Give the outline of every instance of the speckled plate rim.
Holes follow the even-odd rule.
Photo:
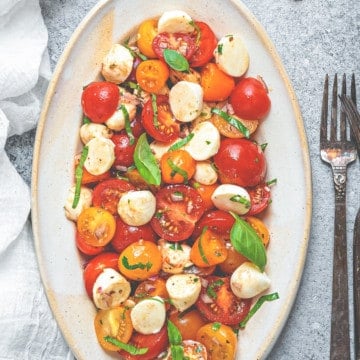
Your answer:
[[[266,337],[263,342],[261,347],[257,351],[256,359],[262,359],[268,355],[282,330],[286,322],[294,302],[300,283],[306,258],[307,251],[310,233],[312,212],[312,195],[311,168],[307,140],[299,106],[297,99],[282,62],[272,42],[262,26],[244,4],[240,1],[232,0],[231,3],[235,4],[239,11],[240,15],[246,18],[251,24],[273,59],[291,100],[291,105],[294,112],[296,123],[302,149],[302,159],[304,172],[304,179],[306,188],[305,213],[302,244],[298,256],[298,261],[293,275],[293,279],[289,285],[289,291],[286,300],[283,304],[281,313],[276,322],[272,327],[272,331]],[[48,275],[46,272],[44,263],[46,260],[41,256],[42,240],[39,234],[39,214],[38,203],[39,189],[38,185],[39,165],[42,139],[49,107],[53,98],[59,78],[63,70],[63,66],[72,50],[74,45],[95,14],[113,0],[103,0],[98,3],[87,15],[79,25],[66,46],[62,55],[59,60],[48,88],[46,96],[43,103],[43,107],[38,125],[34,147],[32,181],[31,191],[33,196],[31,198],[32,210],[31,216],[36,250],[40,272],[50,306],[67,343],[74,352],[75,356],[79,355],[76,344],[76,340],[69,335],[68,325],[64,319],[58,316],[59,310],[59,304],[56,297],[49,287]]]

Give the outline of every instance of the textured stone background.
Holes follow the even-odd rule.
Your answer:
[[[333,190],[330,168],[321,162],[319,155],[319,120],[323,82],[326,72],[332,76],[336,73],[349,75],[354,72],[358,79],[357,91],[360,95],[360,2],[351,0],[279,0],[242,0],[257,18],[268,33],[278,51],[290,78],[298,98],[302,112],[309,145],[312,168],[313,190],[313,221],[307,259],[301,284],[296,301],[287,323],[268,360],[311,359],[321,360],[329,357],[332,258]],[[49,32],[49,49],[52,67],[54,67],[74,29],[96,2],[95,0],[39,0]],[[32,155],[35,129],[20,137],[16,136],[9,139],[6,146],[7,153],[26,182],[30,184]],[[352,253],[350,246],[355,215],[360,203],[360,168],[358,161],[350,167],[348,174],[348,219],[347,223],[349,246],[349,258]]]

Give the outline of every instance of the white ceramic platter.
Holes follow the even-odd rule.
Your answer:
[[[267,271],[272,280],[271,292],[279,292],[280,299],[270,303],[266,303],[248,324],[245,330],[240,331],[237,359],[246,360],[263,359],[270,351],[281,331],[291,309],[300,282],[307,249],[311,218],[311,174],[307,143],[298,103],[280,59],[266,33],[254,17],[239,0],[151,0],[109,0],[99,2],[83,21],[75,32],[60,59],[49,87],[38,128],[35,145],[32,184],[32,219],[40,271],[50,305],[67,342],[78,360],[108,359],[119,358],[105,353],[98,345],[93,328],[95,309],[84,289],[82,275],[82,262],[74,243],[74,224],[65,218],[63,208],[73,177],[73,158],[80,149],[78,133],[82,116],[80,98],[83,86],[98,77],[102,58],[113,43],[126,39],[144,19],[159,16],[166,10],[181,9],[190,14],[194,19],[206,21],[219,37],[227,33],[242,33],[250,54],[249,76],[261,75],[268,85],[272,102],[271,112],[261,126],[256,137],[260,143],[267,143],[268,179],[277,178],[277,184],[272,189],[273,201],[264,218],[271,231],[271,243],[268,249],[268,260]]]

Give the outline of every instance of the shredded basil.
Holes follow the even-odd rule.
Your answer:
[[[165,62],[173,69],[177,71],[186,72],[184,71],[189,71],[189,64],[186,58],[181,54],[175,50],[169,49],[164,49],[163,54]]]
[[[169,151],[174,151],[179,149],[186,145],[194,136],[194,133],[191,133],[184,138],[175,143],[171,146],[170,145]]]
[[[251,309],[245,318],[239,323],[239,327],[244,328],[247,323],[252,316],[256,313],[263,304],[264,302],[269,301],[273,301],[279,299],[279,295],[276,291],[275,293],[267,294],[260,297],[255,304]]]
[[[250,208],[251,207],[251,203],[248,199],[243,196],[239,195],[235,195],[230,198],[230,201],[239,203],[245,205],[246,208]]]
[[[267,181],[266,184],[268,186],[270,186],[277,183],[277,178],[274,178],[274,179]]]
[[[76,208],[78,204],[80,199],[81,185],[82,178],[83,174],[83,167],[88,154],[88,147],[84,145],[79,162],[75,170],[75,177],[76,181],[74,199],[73,198],[72,208],[74,209]]]
[[[190,21],[190,25],[192,25],[194,27],[197,34],[196,39],[196,46],[198,46],[200,42],[201,36],[201,30],[199,26],[192,20]]]
[[[130,144],[131,145],[133,145],[135,140],[134,135],[133,135],[130,123],[130,120],[128,111],[125,105],[123,104],[121,104],[120,108],[124,116],[125,120],[125,130],[129,138]]]
[[[217,47],[217,51],[219,55],[222,55],[223,44],[219,44]]]
[[[151,262],[147,262],[146,264],[140,262],[138,263],[133,264],[129,264],[128,259],[126,256],[123,256],[121,262],[122,260],[122,263],[126,269],[131,270],[142,269],[142,270],[146,269],[148,271],[151,269],[152,265],[152,263]]]
[[[218,331],[220,329],[221,325],[222,324],[218,322],[214,322],[212,325],[212,330],[214,331]]]
[[[247,138],[251,137],[250,136],[250,132],[249,129],[244,126],[243,123],[234,117],[228,114],[220,109],[216,108],[212,108],[211,111],[213,113],[220,116],[221,117],[225,120],[231,125],[233,126],[238,130]]]
[[[177,242],[173,243],[168,247],[171,249],[177,251],[177,250],[182,251],[183,251],[183,249],[181,245],[182,244],[180,244]]]
[[[91,122],[91,120],[86,116],[84,116],[83,119],[83,124],[90,124]]]
[[[114,345],[123,350],[124,350],[132,355],[142,355],[147,353],[148,352],[148,348],[142,348],[134,347],[136,346],[130,344],[124,343],[120,341],[115,338],[109,336],[105,336],[104,339],[106,341]]]
[[[199,238],[198,246],[200,255],[202,259],[205,264],[209,264],[208,258],[207,260],[202,244],[202,241],[204,234],[207,230],[207,226],[206,225],[203,229],[201,234]]]
[[[148,59],[145,55],[137,51],[135,51],[132,49],[131,48],[126,42],[123,46],[129,51],[133,58],[139,57],[140,59],[144,61]]]
[[[153,121],[155,128],[157,128],[159,127],[158,118],[157,98],[156,94],[151,94],[151,101],[153,113]]]
[[[207,287],[206,291],[210,298],[215,299],[217,298],[217,295],[214,289],[215,287],[222,286],[224,283],[224,281],[220,279],[216,280]]]
[[[174,323],[169,320],[167,320],[167,329],[170,346],[171,354],[173,360],[183,360],[184,358],[184,353],[182,343],[182,337],[180,332],[176,326],[175,327]]]
[[[269,143],[264,143],[260,145],[262,151],[264,152],[268,144]]]
[[[187,172],[176,165],[171,159],[172,158],[168,158],[167,161],[167,163],[172,170],[172,171],[170,175],[172,176],[170,177],[174,177],[176,174],[177,173],[183,177],[185,183],[189,182],[188,181],[188,176]]]
[[[140,174],[147,183],[154,185],[160,185],[161,181],[161,173],[159,167],[155,158],[147,141],[146,135],[144,132],[138,139],[135,149],[134,154],[134,162],[136,167]]]

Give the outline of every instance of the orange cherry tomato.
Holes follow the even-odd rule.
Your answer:
[[[158,94],[164,86],[169,76],[169,70],[167,65],[163,61],[154,59],[155,60],[145,60],[139,64],[136,70],[136,79],[142,89],[148,92]]]
[[[226,360],[233,360],[235,356],[237,345],[237,338],[234,332],[231,327],[220,323],[208,323],[199,329],[196,336],[196,340],[203,344],[206,348],[208,353],[208,360],[215,360],[219,359]]]
[[[194,309],[195,310],[186,311],[181,313],[177,311],[172,312],[169,316],[169,320],[173,322],[180,332],[183,340],[194,340],[196,336],[197,332],[201,327],[208,322],[203,318],[198,310]]]
[[[88,245],[97,246],[104,246],[108,244],[111,240],[114,235],[116,227],[115,217],[108,211],[100,207],[90,207],[83,210],[80,214],[77,221],[77,229],[80,235]]]
[[[121,306],[117,307],[111,308],[104,310],[99,310],[96,315],[94,321],[95,332],[97,337],[98,341],[103,348],[108,351],[119,351],[119,348],[104,339],[107,336],[114,338],[121,342],[126,343],[129,341],[133,332],[133,328],[130,315],[130,310],[126,307]]]
[[[76,235],[75,240],[76,245],[79,251],[86,255],[91,256],[97,255],[104,251],[105,249],[105,247],[100,246],[92,246],[87,244],[84,239],[79,233],[80,232],[76,231]]]
[[[264,222],[259,219],[259,218],[252,216],[247,216],[245,219],[252,227],[256,232],[262,241],[264,246],[267,247],[269,243],[270,239],[270,234],[268,229],[264,223]]]
[[[138,37],[137,44],[139,49],[141,53],[150,58],[156,58],[157,56],[154,51],[152,46],[153,40],[157,34],[157,21],[154,19],[149,19],[141,23],[138,29]]]
[[[166,288],[166,282],[163,278],[157,277],[149,279],[143,281],[137,286],[135,290],[134,297],[135,301],[140,301],[145,298],[158,296],[164,299],[168,299],[169,297],[168,292]]]
[[[195,188],[202,198],[205,209],[205,211],[207,211],[215,207],[211,199],[211,197],[213,193],[218,186],[218,184],[206,185],[201,184],[195,181],[190,181],[191,185]]]
[[[152,242],[143,240],[140,240],[131,244],[121,252],[119,257],[118,266],[121,273],[130,280],[143,281],[159,273],[162,263],[161,253],[156,244]]]
[[[196,166],[196,162],[186,150],[179,149],[165,153],[162,157],[160,162],[162,177],[163,182],[173,184],[185,183],[194,176]]]
[[[214,63],[209,63],[203,67],[201,71],[201,85],[203,89],[203,99],[206,101],[222,101],[228,98],[235,86],[235,82],[233,78],[225,73]]]
[[[191,249],[190,255],[190,259],[196,266],[201,267],[206,267],[222,263],[226,259],[227,255],[227,250],[226,246],[225,241],[213,232],[207,229],[196,239]]]
[[[231,275],[240,265],[248,260],[247,258],[234,249],[230,242],[226,242],[227,250],[227,257],[224,262],[222,262],[219,266],[220,270],[226,274]]]

